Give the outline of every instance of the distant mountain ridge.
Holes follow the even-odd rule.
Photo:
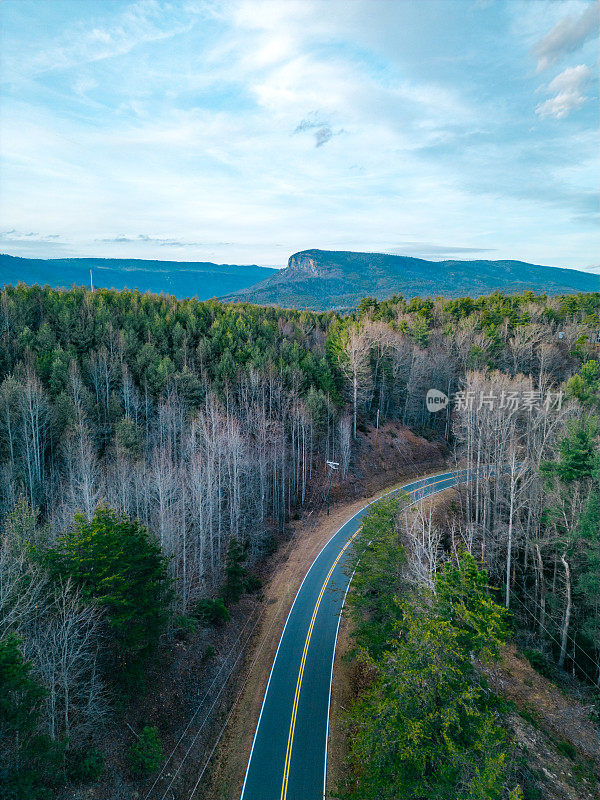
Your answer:
[[[320,311],[352,309],[366,296],[384,299],[398,293],[408,298],[416,296],[479,296],[495,290],[514,293],[530,289],[538,293],[553,294],[600,291],[600,277],[596,274],[513,261],[430,261],[413,257],[374,253],[311,249],[292,254],[286,268],[281,270],[253,265],[220,265],[210,262],[187,262],[129,259],[93,258],[33,259],[0,254],[0,284],[35,283],[54,287],[89,286],[89,270],[93,270],[95,288],[133,289],[174,295],[179,298],[194,297],[203,300],[215,297],[224,302],[246,302]]]
[[[50,285],[55,288],[77,285],[88,287],[90,282],[89,272],[92,268],[94,287],[101,288],[127,289],[172,294],[181,299],[196,296],[202,300],[249,287],[277,272],[276,269],[254,265],[220,265],[209,262],[185,262],[130,259],[80,258],[45,259],[23,258],[0,254],[0,285],[9,284],[15,285],[20,281],[30,284]]]
[[[365,295],[383,299],[398,293],[406,297],[443,295],[448,297],[477,296],[500,290],[506,293],[516,293],[530,289],[538,293],[555,294],[600,291],[600,279],[595,275],[573,270],[531,264],[519,261],[461,261],[451,260],[435,262],[412,257],[372,253],[310,249],[296,253],[290,257],[287,267],[253,286],[219,298],[225,301],[243,301],[251,303],[318,310],[341,310],[356,307]]]

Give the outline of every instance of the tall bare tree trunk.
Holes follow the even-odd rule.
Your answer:
[[[358,391],[358,378],[356,369],[353,374],[353,436],[355,440],[357,437],[357,413]]]
[[[514,505],[516,486],[516,478],[515,474],[516,466],[516,457],[513,451],[511,467],[510,490],[510,501],[508,527],[507,555],[506,570],[506,588],[505,605],[508,610],[510,606],[511,572],[512,554],[513,527],[514,513]]]
[[[572,603],[571,592],[571,587],[570,568],[568,563],[565,558],[564,552],[561,556],[561,561],[563,564],[565,569],[566,591],[566,604],[563,622],[561,641],[561,650],[558,664],[562,668],[564,667],[568,638],[568,632],[570,620]]]
[[[539,635],[542,636],[544,631],[545,623],[546,599],[546,592],[543,563],[540,546],[535,543],[535,549],[536,553],[539,578],[539,604],[540,610],[539,623]]]

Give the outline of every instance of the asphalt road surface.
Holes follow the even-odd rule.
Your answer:
[[[363,515],[368,511],[370,503],[348,520],[326,544],[309,569],[298,591],[286,621],[271,670],[251,750],[240,800],[322,800],[325,796],[327,745],[331,682],[334,656],[341,611],[350,580],[345,570],[353,539],[359,529]],[[460,470],[417,480],[389,493],[386,498],[404,490],[415,501],[467,480],[467,470]]]

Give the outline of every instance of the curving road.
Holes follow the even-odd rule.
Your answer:
[[[344,569],[353,539],[359,530],[361,519],[370,506],[365,506],[342,526],[325,545],[309,569],[296,595],[285,624],[271,670],[251,750],[240,800],[323,800],[325,793],[329,708],[334,656],[341,611],[350,580]],[[416,501],[467,480],[468,470],[460,470],[417,480],[384,495],[391,496],[401,491],[408,493]]]

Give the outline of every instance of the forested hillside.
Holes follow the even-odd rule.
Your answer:
[[[37,283],[41,286],[49,285],[54,288],[67,288],[74,285],[89,287],[91,269],[94,287],[121,290],[126,288],[159,293],[168,293],[180,298],[191,297],[206,299],[242,289],[266,278],[275,273],[275,269],[253,265],[237,265],[202,262],[166,261],[142,259],[96,258],[76,258],[42,259],[17,257],[0,253],[0,285],[15,285],[21,281],[29,285]]]
[[[251,567],[267,557],[311,491],[320,491],[326,458],[340,462],[339,481],[344,481],[352,466],[353,439],[359,429],[394,419],[429,437],[456,443],[458,460],[511,466],[506,478],[476,485],[465,499],[465,543],[478,559],[483,555],[494,582],[536,619],[542,644],[561,662],[593,682],[598,676],[583,660],[598,658],[594,630],[593,569],[584,570],[597,502],[590,485],[596,467],[588,451],[593,438],[598,372],[596,336],[598,296],[492,295],[478,299],[365,301],[349,316],[185,300],[134,292],[58,290],[22,286],[5,288],[0,299],[0,509],[3,521],[0,566],[0,689],[9,693],[12,716],[1,732],[8,744],[0,765],[15,797],[46,797],[66,782],[98,777],[115,704],[142,692],[146,667],[172,633],[224,621],[243,593],[258,588]],[[563,410],[494,418],[485,403],[466,417],[456,403],[433,415],[423,403],[427,391],[566,391]],[[132,756],[128,780],[152,773],[161,762],[157,733],[151,726]],[[544,618],[525,592],[545,607]],[[111,767],[112,781],[123,767]]]
[[[439,295],[455,298],[464,294],[479,295],[498,290],[508,293],[519,293],[540,286],[549,294],[597,291],[600,285],[597,275],[576,270],[536,265],[520,261],[462,260],[431,261],[426,259],[397,255],[311,249],[293,254],[289,259],[287,268],[276,271],[256,285],[244,288],[230,295],[224,295],[221,299],[317,310],[322,311],[331,309],[347,311],[355,307],[367,294],[381,300],[398,293],[408,297],[431,297]]]

